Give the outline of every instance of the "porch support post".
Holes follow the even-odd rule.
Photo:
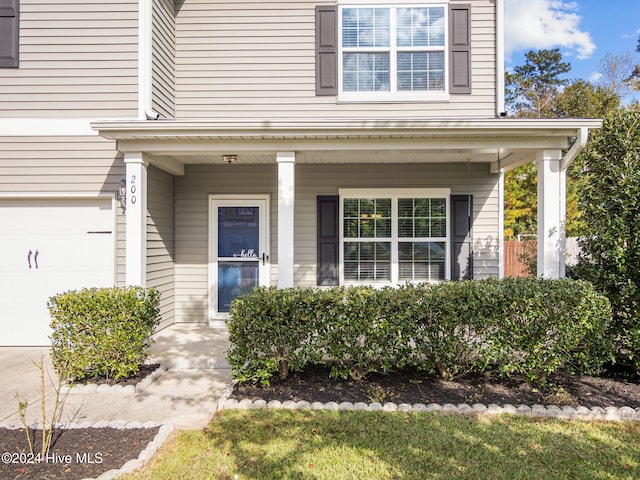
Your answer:
[[[277,152],[278,176],[278,279],[277,284],[278,288],[292,288],[294,285],[294,211],[295,189],[295,152]]]
[[[146,256],[147,192],[147,170],[148,162],[142,152],[125,153],[126,179],[126,277],[126,285],[146,287]]]
[[[565,244],[566,190],[566,171],[561,168],[562,150],[556,150],[540,151],[537,156],[538,187],[537,191],[538,201],[538,237],[537,260],[537,275],[547,279],[557,279],[565,276]]]

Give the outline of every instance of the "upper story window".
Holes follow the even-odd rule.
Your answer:
[[[397,5],[381,4],[385,0],[345,0],[343,5],[324,5],[316,7],[316,96],[338,96],[338,101],[447,101],[449,95],[472,94],[471,4],[451,3],[431,3],[424,0],[403,0],[404,4]],[[368,1],[376,5],[364,5]]]
[[[421,96],[447,93],[447,58],[445,54],[447,47],[447,19],[445,6],[439,5],[425,6],[393,6],[357,7],[345,6],[340,8],[340,39],[341,55],[340,94],[346,99],[400,99],[404,96],[412,100]]]

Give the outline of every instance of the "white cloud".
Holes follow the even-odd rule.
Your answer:
[[[578,59],[585,59],[590,57],[594,52],[596,48],[588,32],[580,30],[581,17],[577,13],[579,5],[575,2],[570,2],[559,0],[505,0],[505,7],[505,47],[507,56],[517,50],[532,50],[547,49],[559,47],[563,50],[563,55],[567,49],[572,54],[574,50]]]
[[[603,74],[598,72],[594,72],[589,78],[588,81],[593,84],[597,84],[603,77]]]

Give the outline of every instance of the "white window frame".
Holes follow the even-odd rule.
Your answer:
[[[338,47],[339,51],[338,72],[339,89],[338,102],[441,102],[449,100],[449,11],[447,3],[432,3],[428,0],[405,0],[402,4],[394,5],[388,0],[382,1],[370,0],[364,1],[352,0],[348,2],[340,3],[338,11]],[[344,92],[344,52],[363,52],[363,48],[344,49],[343,44],[343,8],[390,8],[390,47],[372,47],[368,50],[373,53],[378,52],[389,52],[390,56],[390,92]],[[396,23],[396,9],[407,7],[424,7],[428,8],[442,7],[444,11],[444,47],[397,47]],[[443,51],[444,61],[444,91],[397,91],[397,55],[399,51]]]
[[[451,219],[450,188],[430,188],[428,189],[339,189],[339,285],[355,286],[360,285],[387,286],[408,283],[421,283],[425,280],[407,281],[399,279],[399,257],[398,244],[403,241],[410,240],[406,238],[400,238],[398,234],[398,198],[444,198],[446,203],[446,237],[431,238],[430,241],[445,242],[445,281],[451,280],[451,250],[450,223]],[[378,242],[391,242],[391,281],[377,281],[369,282],[345,280],[344,273],[344,247],[345,243],[344,232],[344,198],[355,199],[391,199],[391,238],[367,238],[363,241]]]

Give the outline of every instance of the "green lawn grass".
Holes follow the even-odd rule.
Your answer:
[[[484,416],[470,417],[432,413],[411,413],[262,410],[228,410],[218,414],[204,431],[181,431],[164,446],[146,468],[125,479],[296,479],[303,478],[335,480],[346,479],[572,479],[640,479],[640,423],[613,423],[539,419],[516,416]]]

